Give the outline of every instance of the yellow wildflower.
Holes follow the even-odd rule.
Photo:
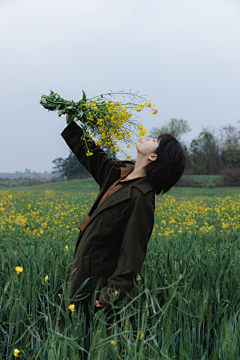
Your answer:
[[[138,282],[141,278],[139,274],[138,273],[136,279]]]
[[[45,277],[45,281],[48,281],[49,280],[49,276],[48,275]]]
[[[141,333],[140,337],[143,338],[144,334],[145,333]]]
[[[23,270],[23,268],[19,266],[18,266],[16,267],[15,268],[15,269],[17,273],[18,276]]]
[[[130,154],[128,157],[127,155],[127,159],[130,159],[131,158]]]
[[[86,154],[86,156],[92,156],[93,154],[93,152],[88,151]]]
[[[15,357],[19,357],[18,356],[20,352],[20,350],[16,348],[16,350],[15,348],[13,354]]]
[[[113,345],[116,345],[116,341],[111,341],[112,346]]]
[[[68,308],[69,308],[69,311],[70,309],[72,313],[73,313],[75,309],[75,305],[74,304],[70,304]]]
[[[69,248],[67,244],[65,247],[66,251],[69,251]]]

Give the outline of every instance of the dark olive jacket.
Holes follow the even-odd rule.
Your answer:
[[[141,270],[147,251],[147,245],[151,235],[154,223],[155,199],[155,190],[146,177],[129,181],[103,201],[101,205],[97,206],[101,198],[112,183],[120,178],[121,167],[134,166],[134,162],[116,160],[109,157],[100,147],[95,145],[94,141],[88,141],[88,146],[93,155],[86,157],[80,138],[84,132],[73,120],[63,131],[61,135],[82,165],[88,170],[99,185],[100,191],[89,212],[90,217],[84,228],[79,234],[76,246],[73,266],[69,280],[72,284],[71,292],[73,296],[85,279],[90,278],[80,293],[94,293],[95,286],[100,281],[100,289],[99,302],[105,305],[110,302],[110,296],[116,305],[134,286],[134,280]]]

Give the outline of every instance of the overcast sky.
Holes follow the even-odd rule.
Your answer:
[[[204,126],[212,128],[228,124],[237,125],[240,114],[240,0],[93,0],[0,0],[0,82],[1,128],[0,153],[0,172],[23,171],[27,168],[33,171],[43,172],[52,170],[52,160],[69,155],[69,149],[60,134],[66,125],[64,117],[60,117],[55,113],[46,111],[39,103],[42,94],[49,94],[50,89],[67,99],[80,100],[83,88],[89,98],[111,90],[131,89],[145,95],[155,104],[159,111],[156,116],[145,110],[140,113],[139,119],[148,130],[161,125],[172,117],[186,119],[193,130],[182,140],[189,141],[198,135]],[[136,149],[132,149],[129,154],[136,158]]]

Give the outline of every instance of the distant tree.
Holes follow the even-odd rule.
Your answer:
[[[237,127],[230,125],[226,126],[222,126],[220,129],[219,134],[219,138],[221,146],[221,156],[222,168],[225,169],[233,169],[240,168],[240,131]]]
[[[155,127],[152,128],[149,133],[148,136],[155,138],[157,138],[160,134],[165,132],[169,133],[175,137],[176,137],[179,141],[182,135],[191,131],[191,129],[189,125],[187,120],[172,118],[170,120],[160,127],[159,128]]]
[[[90,173],[86,170],[86,169],[78,160],[72,151],[70,149],[70,153],[66,159],[60,158],[58,158],[52,161],[55,164],[54,169],[56,170],[51,172],[54,173],[58,173],[60,178],[64,179],[64,178],[69,180],[72,179],[78,179],[91,177]]]
[[[84,166],[80,163],[75,155],[71,150],[69,155],[65,160],[65,162],[63,168],[64,174],[67,179],[78,179],[87,178],[91,177],[91,175]]]
[[[63,167],[65,162],[65,159],[61,158],[57,158],[51,162],[55,164],[55,166],[53,166],[53,171],[50,172],[53,174],[58,174],[60,178],[64,178],[64,171]]]
[[[188,173],[188,174],[192,172],[192,166],[191,161],[190,150],[188,146],[185,142],[181,141],[181,144],[184,150],[186,157],[186,166],[184,170],[184,174]]]
[[[203,174],[207,175],[212,174],[219,174],[221,168],[220,153],[218,143],[216,138],[213,133],[208,130],[209,129],[204,128],[200,133],[197,139],[192,139],[190,146],[190,160],[192,169],[194,174]]]

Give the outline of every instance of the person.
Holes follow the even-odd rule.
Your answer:
[[[62,132],[61,135],[80,163],[87,169],[99,186],[99,192],[88,214],[78,227],[80,231],[76,244],[73,264],[68,284],[71,284],[71,296],[77,293],[86,297],[82,300],[76,300],[75,305],[77,311],[80,303],[86,315],[87,327],[90,319],[89,306],[97,285],[100,289],[96,298],[94,312],[105,307],[112,302],[115,305],[125,297],[132,289],[146,257],[148,243],[151,236],[154,224],[155,194],[165,194],[180,179],[186,164],[186,155],[180,143],[169,133],[160,134],[156,140],[148,136],[146,140],[138,142],[136,146],[137,152],[136,162],[110,158],[93,140],[86,138],[92,156],[87,156],[80,138],[83,134],[83,130],[73,119]],[[66,324],[63,315],[61,319],[62,329]],[[87,280],[85,286],[79,291],[80,286]],[[64,301],[62,307],[66,311]],[[67,113],[66,122],[69,118]]]

